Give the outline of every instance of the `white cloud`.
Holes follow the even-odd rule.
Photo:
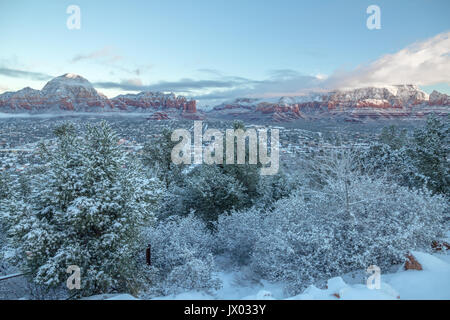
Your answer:
[[[351,71],[334,73],[325,83],[326,87],[341,88],[350,88],[399,84],[432,85],[439,83],[450,83],[450,32],[446,32],[429,39],[415,43],[393,54],[388,54],[367,65],[362,65]]]
[[[84,60],[101,59],[105,59],[110,62],[114,62],[122,59],[123,57],[115,53],[112,47],[110,47],[106,46],[99,50],[86,54],[79,54],[73,57],[71,61],[76,62]]]
[[[138,78],[133,78],[129,79],[126,79],[121,82],[123,83],[134,86],[143,86],[142,80]]]
[[[429,39],[415,43],[395,53],[385,55],[372,62],[359,66],[352,70],[344,71],[336,71],[330,75],[319,74],[308,76],[291,69],[271,70],[269,78],[259,81],[249,81],[228,89],[210,92],[206,94],[197,96],[198,99],[223,99],[237,97],[272,97],[301,95],[313,91],[321,91],[341,89],[349,89],[374,86],[374,87],[401,84],[414,84],[420,86],[427,86],[445,83],[450,84],[450,32],[446,32],[437,35]]]
[[[0,94],[6,92],[10,90],[8,87],[0,85]]]

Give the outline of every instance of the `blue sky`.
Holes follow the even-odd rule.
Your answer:
[[[99,91],[111,96],[131,90],[153,90],[174,91],[198,98],[223,98],[239,95],[260,95],[297,94],[306,89],[349,87],[382,83],[415,82],[428,91],[436,88],[449,94],[450,72],[450,52],[448,36],[450,29],[450,0],[368,1],[363,0],[321,1],[279,0],[250,0],[136,1],[27,1],[17,0],[0,2],[0,91],[16,90],[28,85],[39,90],[45,83],[47,76],[57,76],[68,72],[82,75],[93,83]],[[381,30],[369,30],[366,26],[367,17],[366,8],[373,3],[381,8]],[[81,8],[81,30],[68,30],[66,8],[73,3]],[[413,75],[411,70],[419,65],[428,67],[423,78],[417,74],[423,71],[419,68]],[[405,61],[411,61],[400,70],[391,66],[400,65]],[[416,48],[408,49],[415,44]]]

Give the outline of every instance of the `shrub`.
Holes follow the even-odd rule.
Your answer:
[[[224,214],[219,217],[216,226],[216,244],[215,249],[217,253],[226,256],[232,264],[243,265],[248,264],[255,244],[257,240],[261,235],[261,228],[264,212],[253,207],[247,210],[241,211],[233,211],[229,214]]]
[[[211,233],[206,229],[205,223],[191,214],[187,217],[175,216],[171,216],[167,220],[161,221],[158,225],[147,230],[147,239],[151,245],[153,274],[150,292],[151,295],[160,294],[172,294],[187,290],[203,290],[216,289],[220,288],[220,282],[214,276],[214,271],[215,267],[212,254],[213,239]]]
[[[336,185],[328,185],[319,190],[304,190],[277,202],[274,210],[265,217],[251,259],[252,269],[263,277],[273,281],[284,281],[289,283],[288,291],[294,294],[315,281],[374,265],[384,268],[403,261],[406,253],[412,249],[430,249],[430,242],[443,234],[443,217],[448,208],[446,201],[441,196],[434,196],[428,191],[411,190],[382,180],[374,180],[368,177],[362,176],[346,180],[347,187],[341,186],[341,193],[336,180]]]

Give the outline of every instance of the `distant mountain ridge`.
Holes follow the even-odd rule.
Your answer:
[[[135,94],[124,94],[110,99],[98,92],[89,81],[78,75],[68,73],[50,80],[41,90],[35,90],[28,87],[15,92],[7,92],[0,95],[0,112],[11,113],[43,113],[68,111],[73,112],[143,112],[151,114],[148,119],[157,120],[176,119],[180,118],[197,120],[206,117],[225,119],[233,119],[276,122],[292,121],[298,119],[312,119],[335,118],[351,121],[357,121],[364,119],[420,118],[432,113],[447,116],[450,112],[450,96],[433,90],[430,96],[414,85],[399,85],[393,86],[360,88],[351,90],[338,90],[327,92],[318,92],[300,96],[265,99],[249,98],[239,98],[229,102],[223,103],[206,112],[199,111],[195,100],[189,100],[185,97],[176,95],[172,93],[167,94],[159,92],[142,92]]]
[[[429,95],[424,92],[414,85],[397,85],[395,86],[360,88],[351,90],[342,90],[320,93],[312,93],[307,95],[295,97],[286,97],[267,99],[240,98],[217,106],[207,113],[208,116],[216,118],[259,120],[263,120],[279,122],[296,120],[300,118],[305,119],[340,118],[349,121],[356,121],[367,118],[376,119],[409,118],[420,118],[432,113],[440,115],[446,115],[450,113],[450,96],[434,91]]]
[[[159,92],[143,92],[135,94],[120,95],[114,98],[110,99],[96,90],[88,80],[78,75],[68,73],[52,79],[44,86],[42,90],[35,90],[28,87],[15,92],[7,92],[0,95],[0,112],[13,113],[37,113],[66,111],[83,112],[156,112],[167,112],[167,118],[179,116],[189,118],[196,118],[197,109],[195,100],[189,100],[182,96],[177,96],[174,94],[166,94]]]

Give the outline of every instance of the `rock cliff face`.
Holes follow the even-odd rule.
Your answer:
[[[142,92],[138,94],[130,94],[117,96],[111,100],[113,107],[122,110],[133,111],[150,109],[161,108],[174,108],[186,113],[196,113],[196,100],[188,100],[182,96],[177,97],[174,93],[169,94],[165,94],[158,92]]]
[[[155,115],[155,118],[165,118],[178,117],[195,118],[197,112],[195,100],[188,100],[182,96],[176,96],[173,94],[166,94],[158,92],[143,92],[136,94],[121,95],[110,100],[102,94],[97,92],[90,82],[81,76],[73,74],[65,74],[49,81],[42,90],[36,90],[29,88],[25,88],[16,92],[7,92],[0,95],[0,112],[15,113],[37,113],[66,111],[83,112],[151,112],[159,112],[161,116]],[[167,111],[170,115],[162,116],[162,111]]]
[[[189,100],[182,96],[177,96],[173,93],[167,94],[159,92],[143,92],[135,94],[120,95],[111,99],[96,91],[90,82],[81,76],[73,74],[66,74],[50,80],[41,91],[29,88],[25,88],[16,92],[7,92],[0,95],[0,112],[17,113],[92,112],[141,112],[151,114],[147,119],[162,120],[183,118],[193,120],[202,119],[206,116],[211,118],[282,122],[303,119],[340,118],[349,121],[358,121],[362,119],[420,118],[432,113],[447,116],[450,112],[450,96],[434,91],[429,96],[415,85],[405,85],[362,88],[351,90],[314,93],[302,96],[267,99],[242,98],[216,106],[208,113],[198,112],[195,100]]]
[[[7,92],[1,95],[0,96],[0,110],[3,112],[27,112],[35,110],[39,111],[45,104],[44,100],[39,90],[35,90],[27,87],[16,92]]]
[[[57,77],[49,81],[40,92],[43,100],[43,105],[40,106],[41,110],[46,108],[50,111],[59,111],[57,110],[86,112],[93,111],[102,111],[111,109],[111,105],[108,99],[103,95],[98,93],[93,87],[89,81],[79,75],[71,74],[67,74]]]
[[[450,96],[446,94],[440,93],[437,91],[435,90],[430,94],[429,99],[429,105],[438,106],[450,106]]]
[[[321,93],[314,93],[306,96],[296,97],[283,97],[279,99],[264,100],[254,99],[237,99],[232,102],[223,104],[214,108],[208,114],[212,117],[237,118],[253,120],[290,121],[301,118],[305,119],[324,118],[343,118],[349,121],[362,118],[371,118],[375,119],[384,118],[412,118],[423,117],[430,113],[445,115],[450,113],[450,105],[449,96],[435,91],[429,96],[415,85],[399,85],[380,88],[370,87],[344,91],[337,91]]]

